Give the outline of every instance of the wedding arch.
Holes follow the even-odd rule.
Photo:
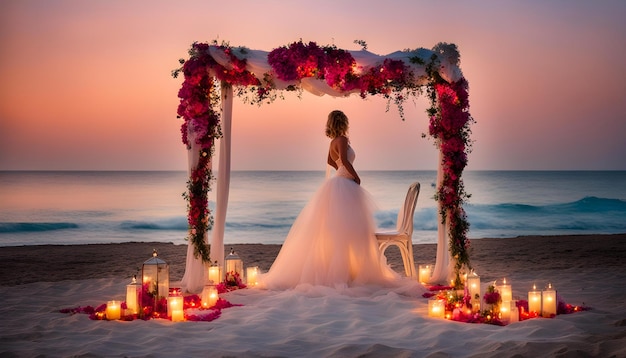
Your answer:
[[[439,161],[435,199],[438,203],[439,217],[436,262],[431,282],[461,284],[461,274],[470,269],[468,231],[469,225],[462,205],[468,197],[461,178],[471,149],[470,126],[474,121],[469,112],[468,84],[459,67],[460,56],[455,44],[440,43],[431,49],[422,48],[394,52],[385,56],[379,56],[368,51],[364,41],[354,41],[362,46],[362,50],[354,51],[340,49],[335,46],[319,46],[314,42],[305,43],[301,40],[268,52],[240,47],[233,47],[226,43],[193,43],[189,51],[189,58],[180,60],[181,67],[173,71],[173,77],[184,74],[184,80],[178,94],[180,101],[177,113],[184,120],[181,127],[182,141],[188,148],[189,188],[184,195],[188,204],[189,239],[185,272],[182,284],[190,293],[202,290],[206,273],[205,265],[211,262],[224,263],[223,239],[230,180],[230,143],[233,99],[235,95],[252,104],[270,103],[281,96],[282,91],[305,91],[321,96],[346,97],[355,93],[364,98],[368,96],[382,96],[397,106],[400,117],[404,120],[403,105],[407,99],[426,94],[431,103],[427,111],[430,120],[429,133],[439,150]],[[208,207],[208,194],[214,181],[216,182],[216,205],[213,216]],[[214,150],[219,140],[220,151],[217,160],[219,167],[217,178],[213,177]]]

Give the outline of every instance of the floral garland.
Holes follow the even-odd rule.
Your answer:
[[[304,43],[300,41],[273,50],[268,55],[268,61],[277,78],[284,81],[296,81],[310,77],[324,80],[332,88],[345,93],[358,92],[363,99],[370,95],[381,95],[388,100],[387,110],[392,99],[398,108],[401,118],[404,118],[403,103],[410,94],[417,95],[419,91],[419,86],[415,85],[416,78],[411,70],[402,60],[386,59],[380,64],[371,67],[364,73],[358,76],[356,61],[349,52],[333,46],[326,46],[320,47],[314,42]]]
[[[359,93],[362,98],[372,95],[380,95],[388,100],[387,111],[391,101],[397,106],[400,116],[404,120],[403,103],[409,98],[422,94],[424,76],[416,74],[404,60],[387,58],[380,63],[365,69],[359,67],[350,52],[331,46],[319,46],[314,42],[305,43],[301,40],[272,50],[266,58],[272,70],[261,75],[247,71],[247,48],[232,48],[226,43],[194,43],[190,50],[188,60],[180,60],[182,67],[173,71],[175,79],[181,71],[185,77],[179,96],[178,116],[184,120],[181,130],[183,142],[190,148],[188,133],[194,131],[196,143],[200,146],[200,162],[192,171],[188,184],[188,192],[183,195],[188,202],[189,239],[194,246],[196,255],[209,262],[209,249],[204,239],[205,234],[211,227],[213,223],[207,204],[207,195],[212,177],[209,165],[215,139],[221,137],[218,86],[237,86],[237,95],[256,104],[272,102],[276,97],[276,79],[290,84],[284,90],[296,90],[298,82],[305,78],[314,78],[323,80],[333,89],[346,94]],[[471,147],[469,126],[473,121],[469,113],[468,83],[461,75],[457,82],[448,82],[437,72],[445,67],[440,60],[445,59],[451,64],[458,65],[459,55],[455,45],[441,43],[433,48],[433,54],[427,61],[417,56],[410,58],[411,64],[425,66],[428,81],[426,85],[431,105],[428,111],[430,118],[429,134],[434,138],[443,155],[444,177],[435,197],[440,204],[441,215],[449,224],[450,253],[455,259],[455,285],[459,286],[462,269],[470,267],[467,235],[469,224],[462,206],[469,196],[465,191],[461,177]],[[228,57],[227,63],[219,63],[212,57],[211,50],[218,51]]]
[[[438,187],[435,197],[439,204],[441,217],[449,222],[449,249],[451,256],[455,259],[454,274],[455,272],[454,286],[458,288],[462,286],[461,276],[464,269],[471,269],[469,254],[469,240],[467,236],[469,224],[462,204],[471,196],[466,193],[462,177],[462,173],[467,164],[468,153],[471,149],[471,142],[469,137],[471,133],[470,126],[474,119],[469,115],[468,85],[464,78],[459,81],[451,84],[442,81],[434,84],[434,90],[437,100],[435,109],[430,109],[428,113],[431,113],[429,131],[430,135],[436,140],[442,154],[442,167],[443,173],[442,184]]]

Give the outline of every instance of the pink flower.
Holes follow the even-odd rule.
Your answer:
[[[499,292],[495,291],[493,292],[485,293],[484,298],[485,303],[492,305],[499,304],[497,303],[501,302],[501,297]]]

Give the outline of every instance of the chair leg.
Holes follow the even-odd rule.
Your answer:
[[[412,242],[410,240],[406,243],[407,249],[407,259],[408,263],[405,263],[405,269],[408,269],[407,274],[407,276],[412,278],[413,279],[417,279],[416,270],[414,260],[413,250],[412,246]]]
[[[380,258],[386,260],[385,252],[387,248],[391,245],[395,245],[399,248],[405,272],[406,276],[412,279],[416,278],[416,273],[413,255],[412,245],[409,241],[409,243],[396,242],[389,241],[380,244],[379,247]]]
[[[398,244],[397,246],[400,248],[402,258],[406,276],[409,278],[413,278],[414,274],[414,269],[412,269],[413,263],[409,252],[406,246]]]

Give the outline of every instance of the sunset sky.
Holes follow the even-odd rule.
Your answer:
[[[103,1],[7,0],[0,1],[0,170],[186,170],[186,151],[180,139],[180,120],[176,118],[177,93],[183,79],[170,76],[194,41],[227,41],[232,45],[267,51],[300,40],[352,50],[361,48],[353,40],[365,40],[369,51],[383,55],[402,49],[431,48],[439,42],[457,43],[461,56],[461,67],[470,84],[471,113],[477,122],[473,127],[474,148],[469,161],[469,170],[553,170],[571,169],[626,170],[626,0],[585,1],[571,0],[543,1],[334,1],[144,1],[110,0]],[[237,170],[324,170],[328,141],[323,132],[328,111],[342,108],[351,119],[351,140],[357,154],[357,170],[436,169],[437,154],[432,141],[420,136],[427,131],[426,98],[405,104],[406,121],[402,121],[393,105],[386,113],[386,102],[379,98],[362,99],[356,94],[346,100],[304,93],[301,99],[292,94],[269,105],[253,106],[234,99],[232,169]]]

